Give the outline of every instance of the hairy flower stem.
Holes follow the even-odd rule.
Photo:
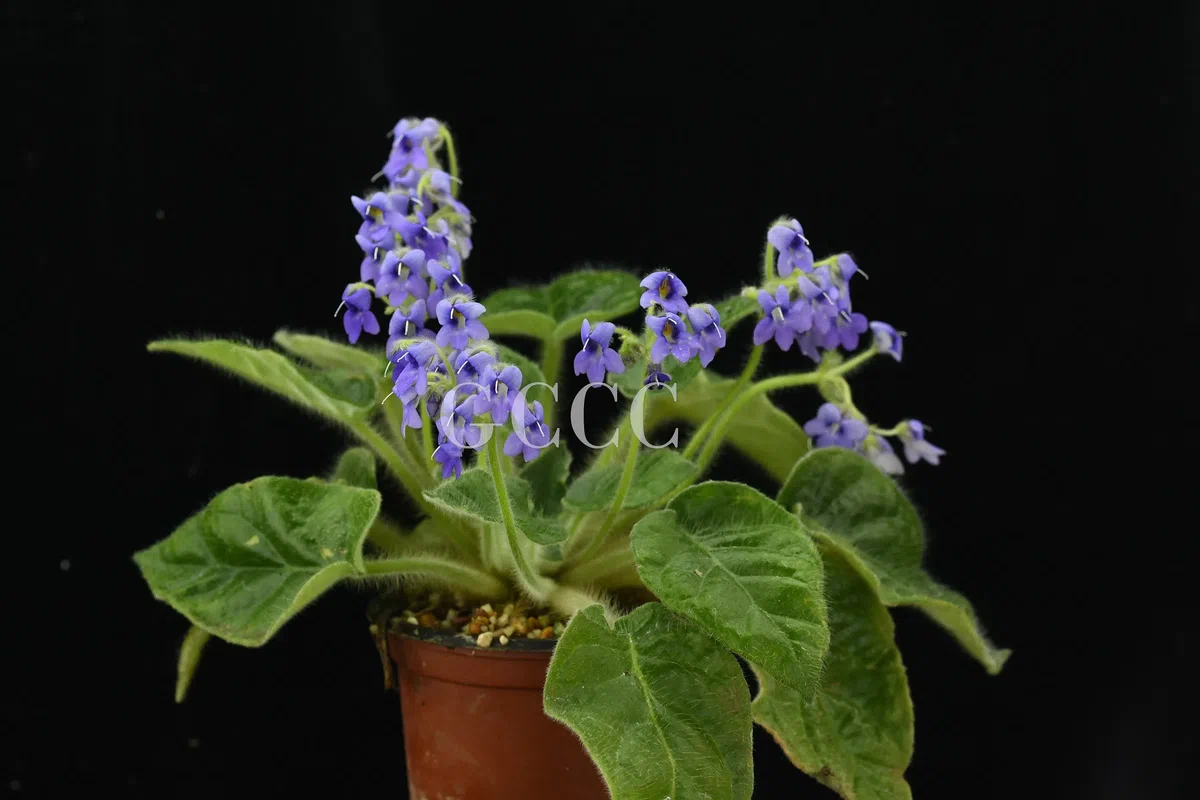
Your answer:
[[[489,438],[487,449],[490,472],[504,524],[511,553],[522,589],[536,601],[544,602],[555,586],[555,582],[535,572],[530,566],[526,558],[516,526],[508,493],[503,477],[496,441],[499,437],[493,436]]]
[[[503,581],[491,574],[449,559],[431,556],[406,557],[364,561],[366,575],[377,576],[392,574],[417,576],[434,579],[469,595],[494,599],[500,599],[506,596],[509,590]]]
[[[712,434],[697,459],[698,469],[697,476],[705,472],[724,438],[725,430],[744,405],[759,395],[768,392],[797,386],[815,384],[823,380],[845,374],[860,366],[878,353],[873,345],[859,355],[834,368],[809,372],[779,376],[758,381],[747,388],[731,403],[715,426]]]
[[[573,563],[586,563],[590,557],[602,549],[612,531],[613,525],[621,511],[625,499],[632,484],[638,453],[638,441],[631,436],[619,484],[612,505],[609,509],[598,531],[579,556],[571,559]]]
[[[407,544],[405,537],[410,534],[400,526],[381,517],[377,517],[368,530],[368,540],[379,549],[389,553],[398,553],[404,549]]]
[[[448,166],[448,171],[453,179],[451,183],[451,193],[454,198],[458,198],[460,179],[458,158],[453,138],[447,126],[443,125],[440,128],[440,133],[445,144]]]
[[[424,496],[422,482],[432,486],[434,482],[433,476],[422,469],[414,469],[390,443],[365,421],[351,422],[351,429],[382,459],[422,511],[439,522],[445,534],[456,550],[472,562],[477,560],[471,534],[461,524],[433,505]]]
[[[743,388],[753,377],[761,361],[763,354],[763,346],[759,345],[753,348],[743,371],[715,410],[694,434],[683,451],[682,456],[686,459],[692,459],[717,421],[725,411],[734,401]]]
[[[597,557],[571,567],[558,575],[558,580],[565,584],[606,588],[636,587],[642,585],[637,573],[634,557],[630,547],[619,547]]]
[[[545,383],[553,387],[557,382],[563,356],[564,346],[562,340],[555,335],[551,335],[543,340],[542,346],[541,367]],[[544,423],[550,431],[554,430],[557,407],[557,400],[544,405]]]

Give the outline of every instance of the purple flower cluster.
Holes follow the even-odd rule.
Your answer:
[[[812,438],[814,447],[842,447],[863,453],[881,470],[889,474],[902,474],[905,468],[887,438],[891,434],[897,435],[903,445],[905,458],[911,465],[923,460],[936,466],[945,451],[924,439],[925,427],[919,420],[907,420],[890,431],[882,431],[869,425],[853,412],[827,402],[819,408],[816,416],[804,424],[804,432]]]
[[[350,199],[362,220],[355,238],[363,253],[358,283],[349,284],[343,294],[344,326],[350,342],[355,343],[363,333],[378,334],[382,328],[371,308],[373,297],[385,301],[389,317],[386,353],[392,366],[393,394],[402,404],[400,431],[424,426],[422,409],[438,431],[433,457],[442,467],[442,477],[462,475],[464,451],[478,447],[484,438],[477,418],[488,415],[493,423],[505,424],[512,416],[524,435],[511,434],[504,450],[532,460],[547,443],[540,404],[514,409],[524,379],[518,367],[498,363],[482,317],[485,311],[463,279],[463,266],[471,251],[472,219],[468,208],[453,196],[454,177],[443,170],[437,156],[448,133],[437,119],[402,119],[391,132],[392,150],[380,174],[388,180],[388,188]]]
[[[671,376],[661,368],[667,356],[674,356],[679,362],[685,362],[698,355],[703,366],[707,367],[727,339],[720,322],[720,313],[711,305],[704,302],[689,306],[685,298],[688,292],[686,285],[670,271],[662,270],[649,274],[640,284],[644,290],[639,304],[648,311],[644,322],[654,338],[650,347],[649,362],[644,384],[655,390],[671,382]],[[625,366],[617,351],[609,346],[616,326],[603,321],[593,328],[585,319],[581,330],[582,348],[574,360],[575,375],[587,373],[590,382],[603,382],[606,373],[621,374]]]

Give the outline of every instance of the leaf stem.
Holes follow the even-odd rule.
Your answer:
[[[631,436],[621,476],[613,503],[605,517],[599,530],[578,557],[571,559],[575,563],[584,563],[592,556],[603,547],[611,532],[614,523],[622,508],[624,502],[632,483],[639,449],[637,439]]]
[[[404,537],[409,534],[406,530],[397,524],[380,516],[375,519],[368,531],[368,540],[377,547],[386,552],[398,552],[404,548],[406,544]]]
[[[458,158],[453,138],[447,126],[443,125],[440,126],[440,132],[444,142],[445,142],[449,173],[454,180],[451,181],[451,193],[454,198],[458,198],[460,179]]]
[[[504,581],[489,573],[449,559],[435,556],[412,556],[364,561],[365,574],[374,576],[392,574],[418,575],[435,579],[467,594],[494,599],[503,599],[510,591]]]
[[[544,377],[545,383],[553,387],[557,382],[563,356],[564,344],[562,340],[553,334],[543,340],[542,347],[541,369]],[[544,422],[549,430],[553,433],[557,408],[557,401],[549,402],[544,410]]]
[[[557,576],[559,581],[564,584],[610,588],[634,587],[643,585],[636,571],[635,559],[631,547],[620,547],[587,561],[574,565]]]
[[[493,482],[511,553],[522,588],[535,600],[544,601],[553,587],[553,582],[543,576],[537,574],[530,566],[525,556],[512,511],[511,503],[501,470],[497,445],[497,436],[491,436],[488,441],[487,450],[489,462],[489,472]]]
[[[878,353],[873,344],[866,351],[834,368],[779,376],[762,380],[751,385],[730,404],[716,425],[712,434],[704,446],[697,461],[698,468],[697,477],[706,470],[723,440],[725,429],[743,406],[758,395],[781,389],[804,385],[814,384],[826,379],[840,376],[860,366]]]
[[[693,435],[682,453],[683,458],[690,460],[701,446],[718,419],[734,400],[738,394],[754,375],[761,361],[763,354],[763,345],[753,347],[744,369],[716,409]]]

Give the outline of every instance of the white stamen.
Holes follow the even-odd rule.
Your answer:
[[[834,302],[830,295],[825,291],[822,291],[822,294],[827,301],[831,304],[835,303]]]
[[[843,308],[839,313],[841,317],[847,321],[847,322],[851,321],[851,317],[849,313]]]
[[[870,280],[869,279],[869,275],[863,271],[860,267],[857,272],[862,275],[864,279]]]
[[[725,331],[724,333],[723,329],[718,328],[718,334],[720,338],[721,339],[719,340],[723,342],[725,335]]]
[[[332,315],[336,318],[340,312],[343,306],[345,306],[345,301],[343,300],[339,305],[335,311],[334,315]]]
[[[383,401],[381,401],[380,405],[382,406],[389,399],[393,396],[393,395],[394,394],[389,392],[385,397]]]
[[[450,175],[447,172],[447,177],[448,175],[449,179],[459,184],[462,184],[462,180],[456,176]]]
[[[403,331],[403,335],[406,336],[408,335],[408,330],[411,323],[410,321],[406,319],[405,322]]]
[[[535,423],[537,426],[539,434],[545,435],[544,434],[544,433],[541,422],[535,421]]]
[[[456,374],[461,373],[462,370],[467,367],[470,363],[469,359],[465,360],[463,365],[458,368],[458,370],[456,370]]]
[[[460,278],[456,275],[452,273],[451,276],[456,282],[459,286],[460,286],[464,285]]]
[[[380,171],[371,177],[370,181],[374,181],[384,176],[384,172]]]
[[[434,460],[433,459],[436,454],[440,449],[442,445],[439,445],[432,451],[431,456],[431,460]]]
[[[376,246],[373,250],[372,257],[373,260],[378,261],[379,257],[380,248]]]

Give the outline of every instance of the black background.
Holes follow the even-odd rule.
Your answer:
[[[585,259],[675,269],[696,299],[720,297],[755,279],[764,227],[783,212],[801,219],[818,255],[850,249],[871,278],[856,285],[856,308],[908,332],[904,364],[878,363],[854,381],[856,403],[884,425],[906,415],[925,419],[949,454],[941,467],[912,468],[904,481],[927,521],[931,572],[970,595],[995,641],[1016,651],[1002,676],[989,677],[923,616],[896,611],[917,713],[917,750],[908,776],[918,797],[1169,797],[1182,795],[1191,744],[1196,637],[1185,611],[1191,565],[1179,553],[1196,531],[1185,488],[1194,487],[1194,406],[1178,387],[1195,372],[1195,260],[1182,248],[1195,194],[1195,14],[996,9],[738,4],[679,12],[620,6],[502,13],[367,2],[199,10],[114,3],[5,6],[6,125],[18,140],[3,149],[13,197],[6,218],[7,335],[10,461],[18,487],[6,498],[2,792],[65,797],[87,787],[129,796],[402,796],[404,784],[398,701],[381,689],[378,661],[364,628],[365,591],[334,590],[260,651],[211,645],[186,705],[173,705],[174,657],[186,622],[150,596],[128,556],[159,539],[226,485],[262,474],[314,475],[327,469],[345,436],[263,394],[181,359],[144,353],[145,341],[173,334],[239,334],[264,342],[280,326],[340,335],[332,312],[359,263],[350,202],[387,157],[389,127],[402,115],[439,116],[453,127],[464,164],[463,198],[478,219],[470,281],[482,294],[519,280],[538,281]],[[757,797],[822,796],[765,737],[756,738]],[[747,324],[713,367],[731,373],[748,347]],[[716,475],[770,485],[731,455]],[[801,420],[819,400],[801,391],[778,401]],[[771,355],[772,371],[797,367],[796,353]]]

